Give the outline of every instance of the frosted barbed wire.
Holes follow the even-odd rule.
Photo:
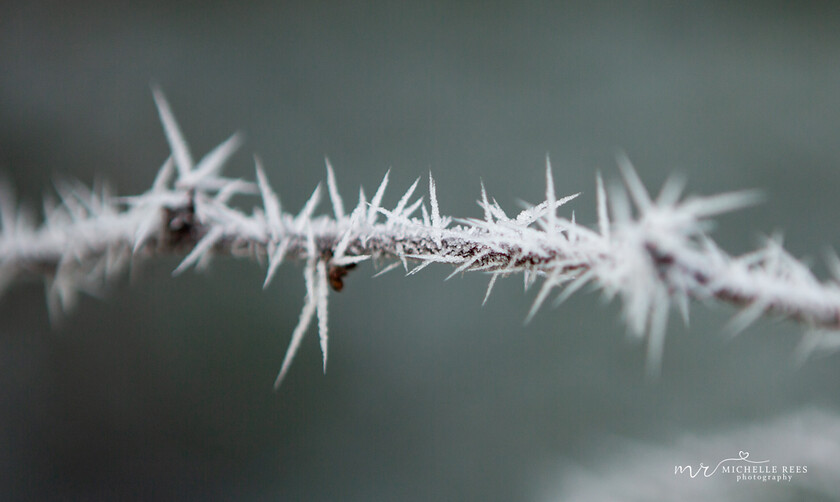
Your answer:
[[[416,179],[391,210],[381,205],[390,178],[387,171],[370,202],[361,188],[356,206],[349,211],[338,190],[333,166],[326,159],[327,189],[333,215],[315,215],[322,191],[319,184],[297,215],[284,211],[259,159],[255,158],[256,183],[221,176],[223,165],[242,143],[235,134],[195,163],[169,105],[158,88],[153,94],[171,151],[147,193],[116,199],[104,186],[93,191],[76,182],[56,184],[60,203],[45,203],[44,222],[36,226],[16,204],[8,186],[0,191],[0,286],[7,286],[23,276],[44,278],[51,317],[71,308],[80,292],[95,292],[133,260],[158,255],[186,255],[173,274],[207,266],[213,255],[248,256],[268,261],[264,287],[269,285],[279,265],[289,258],[303,261],[306,287],[304,305],[275,384],[280,385],[313,318],[317,320],[324,370],[328,359],[328,289],[340,290],[348,270],[364,260],[395,260],[379,273],[401,266],[411,275],[436,262],[455,266],[450,277],[469,270],[491,274],[484,303],[498,278],[521,272],[527,286],[542,277],[543,283],[525,320],[530,320],[552,293],[559,289],[558,304],[589,283],[602,291],[607,298],[621,297],[624,318],[632,334],[648,342],[647,369],[651,375],[659,371],[669,310],[675,306],[687,323],[690,299],[717,299],[742,307],[728,327],[738,332],[766,313],[780,314],[804,323],[811,331],[806,348],[833,347],[840,328],[840,266],[835,267],[835,281],[822,282],[772,238],[759,251],[733,258],[718,248],[708,234],[709,218],[755,203],[758,194],[751,191],[683,198],[680,180],[667,182],[655,199],[650,196],[626,157],[618,160],[623,183],[605,187],[600,175],[596,176],[597,229],[591,229],[559,215],[557,210],[580,195],[556,196],[550,162],[546,159],[546,200],[510,217],[480,184],[482,218],[455,218],[441,213],[434,179],[428,174],[429,202],[414,196],[421,179]],[[257,193],[263,204],[249,213],[230,205],[232,195]]]

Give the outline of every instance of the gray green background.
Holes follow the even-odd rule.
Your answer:
[[[162,86],[197,157],[238,129],[248,141],[227,172],[253,178],[252,153],[259,153],[285,207],[296,211],[325,174],[323,157],[329,155],[345,196],[353,201],[361,183],[370,194],[391,166],[390,205],[416,177],[434,172],[443,213],[478,217],[479,179],[506,209],[544,197],[544,156],[550,152],[559,193],[584,192],[570,207],[579,222],[595,221],[594,173],[616,178],[615,152],[626,151],[647,185],[657,189],[671,172],[686,173],[693,194],[759,187],[768,196],[762,206],[721,218],[715,236],[724,248],[738,254],[754,247],[762,236],[783,229],[787,247],[797,256],[808,255],[823,276],[822,251],[839,246],[840,114],[840,17],[830,3],[730,2],[616,3],[385,2],[299,3],[170,2],[159,5],[93,2],[6,2],[0,15],[0,166],[33,208],[55,178],[107,179],[124,195],[146,190],[169,152],[150,93],[151,82]],[[596,293],[580,293],[558,309],[545,309],[523,327],[534,291],[523,294],[521,277],[500,281],[486,306],[480,306],[487,278],[476,273],[442,282],[450,270],[442,265],[405,279],[399,271],[374,279],[370,264],[349,275],[343,292],[330,297],[330,369],[322,376],[317,336],[310,331],[280,392],[271,389],[305,295],[300,264],[285,264],[270,288],[262,292],[263,267],[221,258],[206,273],[169,277],[177,259],[145,264],[133,283],[121,280],[100,300],[86,298],[60,325],[50,328],[41,284],[20,284],[0,299],[0,489],[5,499],[404,500],[548,500],[565,465],[598,461],[614,437],[663,447],[684,434],[701,434],[765,421],[804,408],[837,410],[840,358],[822,358],[795,369],[790,358],[802,330],[793,324],[762,321],[733,340],[720,335],[732,308],[695,305],[689,329],[672,319],[659,381],[644,378],[644,346],[629,342],[616,304],[604,305]],[[776,495],[810,501],[808,493],[778,491]],[[239,199],[246,209],[259,200]]]

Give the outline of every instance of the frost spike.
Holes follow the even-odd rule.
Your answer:
[[[72,189],[67,182],[63,182],[55,181],[53,185],[61,201],[62,205],[66,210],[71,219],[78,222],[83,220],[88,216],[87,212],[79,200],[74,196]],[[17,226],[16,223],[13,228]]]
[[[314,281],[312,268],[314,268],[314,261],[310,260],[304,271],[305,278],[307,285],[307,292],[304,305],[300,315],[299,321],[294,330],[280,370],[274,384],[275,390],[279,388],[299,348],[300,343],[307,329],[316,310],[316,301],[312,292],[312,288]]]
[[[485,221],[489,223],[493,223],[493,218],[485,187],[483,180],[480,180],[482,201],[481,200],[480,206],[483,208]]]
[[[459,264],[464,262],[461,258],[448,256],[444,256],[433,254],[424,255],[410,254],[402,254],[403,257],[426,262],[438,263]]]
[[[556,268],[545,280],[529,311],[524,322],[526,324],[530,323],[530,322],[551,291],[555,287],[563,281],[563,275]]]
[[[395,251],[401,262],[405,271],[408,272],[408,265],[407,260],[402,243],[398,242],[395,247]]]
[[[193,169],[193,160],[187,144],[184,138],[163,92],[155,84],[152,88],[153,96],[157,106],[159,114],[167,140],[170,146],[180,178],[186,177]]]
[[[431,216],[431,223],[434,228],[441,228],[441,217],[437,198],[436,193],[436,186],[430,170],[429,175],[429,192],[430,196]]]
[[[343,266],[355,264],[371,259],[371,255],[358,255],[356,256],[346,256],[339,258],[334,257],[331,261],[332,264],[340,266]]]
[[[659,285],[655,294],[656,297],[653,303],[653,308],[650,314],[650,325],[648,337],[648,342],[646,364],[646,372],[649,378],[654,378],[658,377],[661,371],[661,362],[664,349],[665,331],[667,326],[669,303],[667,290],[664,286]]]
[[[156,176],[151,189],[151,193],[159,193],[164,191],[170,182],[175,168],[173,157],[170,155],[161,167]]]
[[[326,374],[328,349],[328,283],[326,265],[323,260],[318,260],[316,265],[317,277],[317,282],[314,286],[318,321],[319,337],[323,358],[323,370]]]
[[[556,209],[555,205],[556,201],[556,196],[553,177],[551,167],[550,159],[547,153],[546,158],[546,203],[548,210],[547,222],[549,231],[553,232],[556,226]]]
[[[410,276],[415,274],[419,272],[433,263],[435,263],[434,261],[428,260],[430,261],[425,261],[406,273],[406,276]],[[399,264],[398,262],[397,265]]]
[[[160,220],[159,215],[152,213],[145,218],[138,226],[134,236],[134,243],[132,249],[132,253],[135,254],[140,250],[147,239],[151,236],[156,224],[159,224]]]
[[[44,226],[48,228],[61,225],[62,213],[55,198],[49,192],[43,196],[43,202]],[[4,212],[3,206],[9,204],[13,208],[14,192],[7,186],[2,185],[4,180],[0,179],[0,228],[5,228],[6,232],[12,232],[13,229],[4,227],[2,222],[5,217],[3,216]],[[13,224],[13,218],[9,224]]]
[[[673,294],[675,294],[674,301],[677,306],[685,326],[689,326],[690,324],[689,302],[689,298],[684,290],[678,290]]]
[[[359,192],[359,196],[357,205],[353,212],[362,212],[366,211],[367,207],[366,195],[364,189],[360,185]]]
[[[554,306],[558,306],[564,302],[575,292],[595,277],[594,272],[590,269],[580,275],[568,284],[554,302]]]
[[[342,236],[336,245],[333,253],[335,258],[342,258],[354,234],[354,225],[355,225],[358,213],[354,211],[354,212],[350,219],[350,222],[347,229]]]
[[[374,223],[377,217],[378,210],[381,206],[381,202],[386,188],[388,184],[390,169],[388,169],[385,174],[378,188],[370,202],[370,206],[367,217],[367,223],[370,225]]]
[[[191,265],[206,255],[211,248],[221,239],[224,234],[224,229],[220,226],[216,226],[211,229],[195,246],[192,250],[172,273],[173,276],[177,276],[184,272]]]
[[[67,311],[75,305],[77,294],[73,287],[72,281],[68,278],[66,273],[62,271],[62,267],[60,265],[55,277],[47,280],[45,284],[46,285],[48,314],[50,321],[53,325],[57,324],[62,318],[62,313]]]
[[[646,213],[653,204],[648,193],[626,154],[621,153],[617,157],[618,166],[630,195],[641,213]]]
[[[237,194],[244,193],[253,193],[254,184],[237,179],[228,181],[221,189],[220,188],[214,197],[214,201],[222,205],[227,205],[231,197]]]
[[[181,177],[180,181],[186,183],[188,186],[200,184],[202,179],[214,177],[221,170],[225,163],[235,152],[240,147],[242,142],[241,135],[236,133],[220,144],[200,160],[193,170],[187,175]]]
[[[625,188],[616,183],[609,183],[609,205],[613,220],[618,224],[626,224],[632,221],[632,210]]]
[[[401,214],[382,208],[377,208],[377,212],[386,216],[386,224],[390,225],[398,222],[405,225],[411,225],[414,223],[405,215],[409,215],[415,211],[422,203],[422,199],[419,199]]]
[[[420,178],[418,177],[405,193],[399,201],[396,207],[392,212],[394,216],[399,217],[402,215],[402,212],[408,203],[409,199],[415,190],[419,182]]]
[[[416,201],[406,208],[404,210],[401,216],[405,219],[410,221],[411,215],[422,205],[423,201],[422,197]]]
[[[769,305],[766,300],[758,299],[737,314],[724,326],[723,331],[727,333],[731,336],[735,336],[739,334],[760,318],[767,309]]]
[[[756,190],[745,190],[743,191],[731,192],[705,197],[697,197],[686,200],[683,205],[683,209],[699,218],[705,218],[719,214],[725,213],[751,206],[760,202],[763,198],[762,192]]]
[[[482,259],[490,253],[490,249],[485,249],[466,261],[458,267],[444,279],[446,281],[453,277],[459,273],[464,271],[478,261]]]
[[[536,272],[528,270],[525,270],[523,274],[524,290],[526,293],[536,280]]]
[[[331,200],[336,220],[337,221],[341,221],[345,216],[344,208],[342,199],[338,190],[335,175],[332,167],[328,158],[325,156],[325,163],[327,171],[327,182],[329,195]]]
[[[276,194],[272,189],[265,174],[260,158],[254,155],[255,166],[258,186],[262,197],[267,221],[269,226],[269,230],[273,240],[278,240],[281,225],[281,207],[279,199]]]
[[[373,278],[378,277],[400,266],[402,262],[398,261],[395,261],[376,273],[372,276]]]
[[[503,221],[509,221],[507,214],[503,210],[498,203],[495,198],[494,198],[490,209],[496,219]]]
[[[660,207],[667,207],[672,206],[678,202],[681,196],[686,183],[685,177],[679,174],[675,174],[668,177],[660,190],[660,192],[656,200],[656,205]]]
[[[596,175],[596,187],[597,209],[597,214],[599,230],[601,235],[606,241],[610,241],[610,226],[609,217],[607,211],[607,199],[601,174],[599,171]]]
[[[421,207],[421,214],[423,222],[423,225],[427,227],[431,227],[431,220],[427,209],[425,204],[424,203]]]
[[[265,290],[269,285],[273,278],[279,265],[282,264],[290,243],[290,239],[283,239],[271,255],[269,259],[269,266],[263,286]]]
[[[438,247],[442,247],[442,235],[440,229],[443,227],[436,193],[436,186],[430,170],[429,175],[429,188],[431,212],[431,222],[432,226],[435,230],[433,236]]]
[[[501,275],[501,272],[494,272],[489,282],[482,302],[483,307],[487,302],[493,289],[495,283],[499,275]]]
[[[319,183],[314,190],[310,197],[305,204],[303,208],[294,221],[299,225],[305,222],[309,221],[320,200],[320,194],[321,184]]]
[[[549,204],[545,201],[541,203],[533,206],[524,202],[521,203],[526,208],[519,213],[515,219],[517,223],[525,226],[529,225],[541,217],[545,214],[549,214]],[[567,196],[555,201],[553,205],[555,210],[581,195],[579,191],[578,193]],[[547,224],[545,228],[549,228]]]

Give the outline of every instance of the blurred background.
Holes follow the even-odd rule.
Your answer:
[[[661,379],[645,379],[643,346],[629,341],[616,306],[586,292],[522,325],[533,297],[516,277],[499,282],[486,306],[480,306],[488,276],[470,274],[442,283],[451,270],[441,265],[407,278],[398,270],[376,279],[367,263],[346,278],[344,292],[330,296],[330,370],[323,376],[316,334],[310,331],[280,391],[271,389],[305,296],[300,264],[285,264],[267,292],[261,288],[265,270],[254,263],[220,259],[205,273],[170,277],[178,260],[148,262],[131,284],[126,277],[101,299],[86,299],[57,326],[49,326],[42,284],[19,284],[0,300],[0,487],[3,500],[107,499],[302,500],[654,500],[680,499],[715,488],[735,500],[831,500],[840,489],[837,452],[840,356],[816,359],[797,369],[792,356],[803,329],[789,322],[761,321],[734,339],[722,336],[721,328],[735,311],[729,307],[694,305],[690,328],[674,318],[669,326]],[[248,138],[227,173],[253,178],[253,153],[259,153],[286,209],[296,212],[325,174],[324,155],[330,156],[345,197],[353,201],[361,183],[370,194],[391,166],[390,205],[414,179],[432,170],[444,214],[477,217],[480,179],[506,209],[544,198],[544,157],[550,153],[559,193],[584,192],[569,208],[580,222],[595,222],[594,173],[616,179],[615,152],[625,150],[653,191],[673,172],[686,174],[692,194],[760,187],[768,197],[762,206],[720,218],[714,237],[730,253],[747,252],[773,231],[782,230],[787,248],[824,275],[823,251],[839,247],[840,181],[840,13],[830,3],[730,2],[655,3],[351,2],[174,2],[145,6],[121,2],[5,2],[0,17],[0,166],[26,204],[36,209],[55,178],[106,179],[123,195],[146,191],[169,152],[149,89],[156,82],[166,93],[196,158],[238,130]],[[714,463],[740,451],[778,463],[811,463],[813,469],[793,483],[736,485],[732,478],[674,479],[674,464]],[[809,431],[835,447],[821,450],[806,442],[774,443],[811,409],[832,432]],[[654,491],[591,495],[585,484],[610,488],[609,474],[631,465],[639,474],[629,480]],[[716,437],[714,442],[686,441],[687,437]],[[247,209],[260,201],[242,198]]]

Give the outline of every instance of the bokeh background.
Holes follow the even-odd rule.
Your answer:
[[[595,222],[594,173],[616,178],[615,152],[626,151],[647,185],[655,189],[674,171],[687,175],[693,194],[759,187],[767,196],[764,205],[722,218],[714,235],[727,251],[746,252],[775,230],[783,231],[787,248],[825,275],[822,252],[839,246],[840,182],[840,13],[831,3],[731,2],[417,2],[169,2],[154,6],[112,1],[50,2],[4,2],[0,16],[0,168],[35,209],[55,178],[107,179],[124,195],[146,190],[169,152],[149,90],[153,82],[164,88],[196,157],[239,129],[248,140],[227,171],[234,176],[253,177],[252,154],[259,153],[286,209],[297,210],[325,174],[324,155],[330,156],[342,191],[353,201],[361,183],[370,193],[391,166],[391,205],[417,176],[433,171],[443,212],[457,216],[478,216],[479,179],[506,208],[543,198],[544,157],[550,153],[560,193],[584,192],[571,206],[580,222]],[[745,449],[766,458],[761,445],[787,433],[785,426],[742,437],[737,432],[816,409],[836,425],[840,356],[820,358],[797,369],[791,356],[803,331],[793,323],[762,321],[734,339],[720,334],[732,308],[695,306],[689,328],[674,318],[669,326],[661,378],[650,382],[644,375],[644,346],[629,341],[616,304],[605,305],[596,294],[584,293],[522,325],[535,292],[523,293],[520,277],[499,282],[486,307],[480,306],[488,277],[476,274],[441,282],[450,270],[441,266],[407,278],[398,271],[373,279],[370,264],[352,273],[331,301],[330,370],[322,375],[317,337],[310,332],[281,390],[271,389],[305,294],[299,264],[285,264],[268,291],[261,290],[264,269],[251,262],[217,260],[207,273],[170,277],[177,260],[146,263],[133,282],[121,280],[101,299],[86,299],[57,326],[49,325],[41,283],[17,285],[0,300],[0,491],[4,500],[113,499],[296,500],[558,500],[585,492],[583,472],[613,472],[631,466],[655,475],[644,483],[664,500],[704,492],[713,480],[674,480],[673,465],[715,462]],[[734,500],[833,500],[840,474],[814,469],[796,485],[723,485]],[[776,464],[812,458],[811,446],[791,442],[790,451],[772,451]],[[680,438],[721,434],[731,439],[697,451]],[[675,453],[646,457],[627,445],[662,448]],[[598,475],[591,483],[609,487],[610,477]],[[654,499],[625,490],[628,500]],[[259,200],[239,200],[248,209]]]

